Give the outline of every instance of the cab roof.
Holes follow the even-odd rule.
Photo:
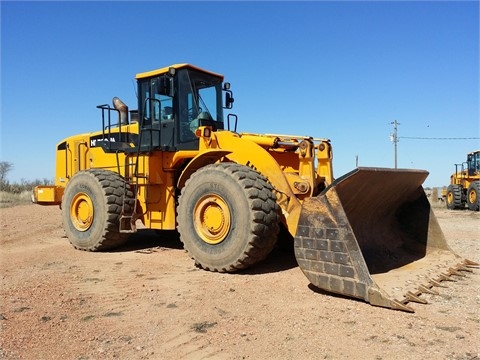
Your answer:
[[[175,64],[165,67],[147,72],[139,73],[136,75],[136,79],[141,79],[164,74],[168,73],[170,67],[171,68],[179,69],[184,68],[188,68],[207,73],[214,76],[219,77],[223,80],[224,76],[220,74],[209,71],[195,66],[190,64],[184,63],[182,64]]]

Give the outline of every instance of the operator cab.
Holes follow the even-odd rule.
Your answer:
[[[165,151],[190,150],[198,149],[199,140],[195,135],[195,130],[200,126],[212,126],[215,131],[224,129],[222,98],[222,88],[223,76],[197,68],[187,64],[179,64],[153,71],[139,74],[136,77],[138,85],[138,114],[140,151],[151,151],[157,149]],[[227,96],[232,101],[225,106],[230,108],[234,98]]]
[[[480,151],[477,151],[467,154],[467,163],[468,175],[471,176],[479,175],[480,173]]]

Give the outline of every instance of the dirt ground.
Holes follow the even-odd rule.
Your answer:
[[[90,253],[74,250],[65,237],[59,208],[27,205],[0,209],[0,267],[1,271],[0,326],[0,358],[9,359],[351,359],[480,359],[480,268],[439,290],[440,296],[426,295],[429,305],[413,304],[414,314],[374,307],[362,302],[313,290],[297,265],[293,254],[277,250],[262,264],[247,272],[236,274],[219,274],[196,269],[184,250],[175,232],[157,233],[148,231],[138,234],[124,247],[114,252]],[[467,211],[449,211],[437,208],[435,212],[450,246],[461,256],[480,262],[480,214]]]

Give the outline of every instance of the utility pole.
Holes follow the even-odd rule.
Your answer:
[[[397,135],[398,125],[400,125],[400,124],[395,118],[394,122],[392,122],[390,123],[394,125],[394,130],[393,134],[391,134],[390,138],[393,143],[394,141],[394,158],[395,170],[397,167],[397,144],[399,140]]]

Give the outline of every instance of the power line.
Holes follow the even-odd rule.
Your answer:
[[[390,136],[390,140],[394,143],[394,164],[397,169],[397,145],[400,139],[426,140],[476,140],[480,139],[480,137],[418,137],[402,136],[398,136],[398,126],[400,123],[395,119],[394,121],[389,123],[394,126],[393,132]],[[357,160],[358,162],[358,157]]]
[[[434,140],[465,140],[480,139],[479,137],[410,137],[402,136],[396,138],[409,139],[415,139]]]

